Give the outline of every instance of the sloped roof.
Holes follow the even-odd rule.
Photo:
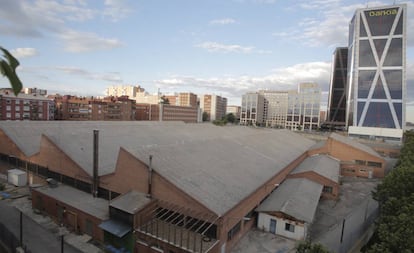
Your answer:
[[[322,185],[305,178],[288,178],[273,192],[267,198],[256,210],[258,212],[281,212],[302,221],[309,223],[313,221],[323,187]]]
[[[77,208],[83,212],[99,218],[99,219],[104,220],[109,219],[108,203],[109,202],[101,198],[93,198],[92,194],[86,193],[75,188],[62,184],[58,184],[58,186],[54,188],[47,186],[40,187],[34,189],[43,194],[59,201],[73,207]]]
[[[118,197],[111,201],[110,206],[131,214],[135,214],[136,213],[151,201],[151,199],[147,198],[146,194],[139,192],[135,191],[131,191],[129,192],[124,194]]]
[[[329,137],[333,139],[346,144],[350,146],[360,150],[377,157],[382,158],[377,152],[370,147],[361,143],[358,142],[352,139],[335,133],[331,133]]]
[[[93,129],[99,129],[99,176],[114,172],[119,152],[121,147],[148,165],[149,155],[153,155],[152,167],[158,173],[218,215],[222,215],[252,193],[270,178],[275,175],[311,147],[315,142],[292,132],[288,130],[253,128],[239,126],[227,127],[220,127],[209,124],[187,124],[176,122],[72,122],[68,121],[60,122],[30,122],[1,122],[0,127],[19,147],[28,156],[32,155],[39,151],[41,134],[45,135],[88,173],[92,176],[92,159]]]
[[[289,174],[295,174],[305,172],[312,171],[318,174],[335,182],[339,183],[340,165],[340,161],[337,160],[329,156],[325,155],[313,155],[315,156],[308,157],[298,166]]]

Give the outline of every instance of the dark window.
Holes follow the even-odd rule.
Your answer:
[[[402,66],[402,58],[403,60],[402,53],[402,39],[400,38],[394,38],[392,40],[389,48],[383,65],[386,66]]]
[[[375,47],[376,51],[379,59],[381,59],[383,53],[387,40],[388,39],[375,39],[373,40]]]
[[[285,223],[285,229],[286,231],[290,231],[290,232],[294,233],[295,229],[295,225],[289,223]]]
[[[402,127],[402,103],[393,103],[394,108],[398,119],[399,121],[400,127]]]
[[[368,40],[362,40],[360,41],[359,54],[359,65],[362,67],[373,67],[377,66],[373,53],[373,52]]]
[[[361,119],[362,112],[365,105],[365,102],[358,102],[357,107],[357,123],[358,125]]]
[[[355,163],[359,165],[365,165],[366,163],[366,161],[360,160],[355,160]]]
[[[402,34],[403,27],[402,22],[404,13],[402,9],[401,11],[401,15],[396,28],[394,34]]]
[[[328,193],[332,193],[333,192],[333,188],[330,186],[324,186],[323,188],[323,192]]]
[[[359,71],[358,90],[358,98],[367,98],[370,89],[374,79],[376,71]]]
[[[388,103],[376,102],[371,102],[369,105],[367,113],[364,121],[363,126],[370,127],[378,127],[391,128],[395,128],[394,122],[392,116]]]
[[[377,99],[386,99],[386,96],[383,84],[381,80],[381,78],[378,78],[377,82],[375,86],[374,91],[372,95],[372,98]]]
[[[401,99],[402,97],[402,71],[400,70],[384,70],[383,72],[390,94],[391,98],[394,99]]]
[[[48,177],[48,168],[42,166],[38,166],[38,175],[40,175],[44,177]]]
[[[369,162],[368,160],[367,165],[373,167],[377,167],[381,168],[382,167],[382,163],[370,161]]]
[[[228,233],[228,240],[230,240],[240,231],[241,227],[241,221],[239,221]]]

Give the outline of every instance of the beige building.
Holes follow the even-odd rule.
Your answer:
[[[115,85],[108,87],[106,90],[106,96],[115,96],[113,97],[127,96],[132,99],[136,97],[138,93],[141,93],[145,91],[141,86],[125,85]]]
[[[226,114],[227,102],[227,98],[215,95],[205,94],[207,95],[204,95],[200,96],[200,108],[202,109],[203,113],[207,113],[208,117],[207,116],[207,121],[221,120]]]
[[[241,110],[241,106],[232,105],[228,105],[226,109],[226,112],[227,114],[232,113],[238,121],[240,118]]]

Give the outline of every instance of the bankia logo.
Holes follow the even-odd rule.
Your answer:
[[[372,17],[379,16],[383,16],[396,15],[398,11],[397,7],[392,9],[380,10],[375,10],[369,11],[369,16]]]

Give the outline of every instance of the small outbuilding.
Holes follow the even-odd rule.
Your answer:
[[[308,229],[313,221],[321,194],[322,193],[323,185],[304,178],[291,178],[285,180],[272,194],[268,196],[262,204],[260,204],[256,210],[258,213],[258,228],[271,233],[297,240],[302,240],[306,239]]]
[[[27,173],[24,171],[17,169],[10,169],[12,170],[8,170],[8,183],[12,184],[19,187],[20,186],[25,186],[27,183]]]

